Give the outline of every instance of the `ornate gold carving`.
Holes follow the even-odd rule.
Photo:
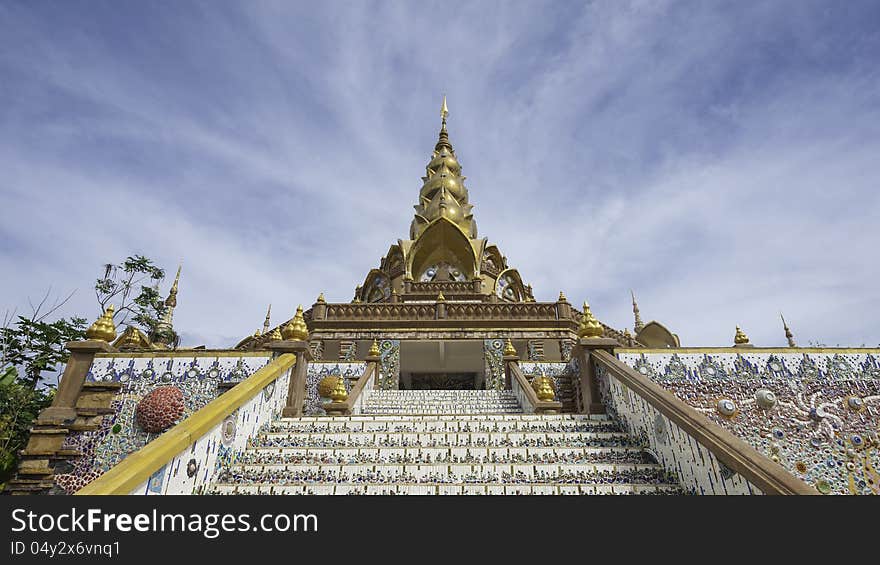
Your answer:
[[[380,352],[377,340],[374,339],[372,343],[368,352],[368,356],[371,357],[378,357],[380,356]]]
[[[303,317],[303,310],[302,305],[299,305],[294,317],[284,328],[281,334],[283,339],[290,340],[304,341],[308,339],[309,333]]]
[[[91,339],[105,341],[109,343],[116,338],[116,329],[113,320],[114,308],[113,304],[109,304],[104,312],[86,331],[86,338]]]
[[[346,401],[348,397],[348,393],[345,386],[345,382],[343,377],[339,376],[336,380],[335,386],[330,396],[334,404],[342,403]]]
[[[542,375],[534,378],[531,384],[537,396],[540,401],[553,401],[555,398],[555,394],[552,381],[542,370]]]
[[[503,352],[503,356],[516,356],[517,352],[512,343],[511,339],[508,338],[505,345]]]
[[[736,330],[734,340],[735,345],[743,345],[749,343],[749,339],[747,335],[743,332],[739,326],[736,326]]]
[[[589,304],[585,301],[583,304],[583,314],[578,332],[578,336],[582,338],[589,338],[600,337],[603,335],[604,331],[602,326],[594,316],[590,309]]]

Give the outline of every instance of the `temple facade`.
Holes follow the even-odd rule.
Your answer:
[[[877,429],[880,421],[880,349],[799,348],[783,319],[789,348],[755,348],[743,330],[735,328],[731,347],[681,347],[678,336],[656,320],[644,324],[633,294],[633,328],[615,329],[597,319],[586,302],[576,307],[561,291],[556,302],[537,302],[522,273],[508,262],[498,243],[480,236],[462,169],[447,130],[448,109],[444,98],[438,139],[428,160],[407,238],[394,241],[347,302],[331,302],[323,296],[275,326],[268,311],[262,329],[226,349],[184,349],[171,338],[181,270],[170,289],[160,333],[149,337],[133,326],[117,333],[110,310],[92,325],[86,341],[67,344],[71,352],[54,404],[38,417],[11,491],[22,493],[238,494],[879,494],[880,483]]]

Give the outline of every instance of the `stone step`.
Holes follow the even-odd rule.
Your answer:
[[[609,484],[603,483],[574,485],[561,483],[538,485],[503,485],[495,483],[419,484],[397,484],[393,485],[379,484],[366,485],[353,483],[324,484],[320,485],[303,483],[298,485],[288,485],[282,486],[271,484],[240,485],[236,484],[216,484],[209,487],[205,494],[237,494],[334,495],[386,495],[390,494],[403,495],[658,495],[683,494],[679,486],[672,484],[633,484],[621,483]]]
[[[318,422],[274,422],[263,431],[269,433],[328,433],[397,432],[420,433],[428,432],[497,433],[505,433],[522,431],[531,432],[539,431],[552,432],[615,431],[620,431],[620,427],[611,421],[567,420],[548,422],[534,421],[519,421],[503,422],[493,421],[471,422],[445,421],[421,421],[394,421]]]
[[[454,415],[433,414],[423,415],[382,415],[360,414],[348,416],[306,416],[294,418],[279,418],[277,422],[305,422],[374,421],[386,422],[403,421],[460,421],[464,422],[487,421],[501,421],[505,422],[516,421],[610,421],[610,417],[606,414],[521,414],[513,416],[507,415],[498,415],[476,414]]]
[[[662,472],[662,467],[654,463],[632,462],[616,462],[610,463],[588,462],[586,463],[529,463],[495,464],[457,463],[409,464],[405,463],[349,464],[304,463],[298,464],[281,463],[275,464],[253,463],[237,463],[229,466],[233,473],[258,473],[263,471],[271,473],[280,473],[317,472],[351,476],[367,473],[400,474],[406,473],[418,478],[439,474],[461,475],[471,473],[500,475],[504,473],[521,476],[525,481],[542,475],[546,476],[582,472],[586,474],[607,473],[624,473],[628,471],[647,471]]]
[[[352,437],[352,434],[340,434],[335,437],[319,437],[315,435],[300,437],[290,437],[286,435],[272,436],[260,435],[249,442],[248,449],[259,448],[282,448],[286,447],[305,448],[332,447],[383,448],[444,448],[442,449],[485,447],[489,448],[502,447],[520,448],[547,447],[555,448],[636,446],[636,445],[625,433],[609,433],[605,434],[578,434],[574,436],[566,434],[557,434],[558,437],[491,437],[487,434],[478,435],[462,434],[450,439],[447,434],[421,437],[417,434],[397,434],[378,439],[372,434],[360,434],[361,437]]]

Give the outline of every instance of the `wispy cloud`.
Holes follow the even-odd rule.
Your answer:
[[[620,327],[632,325],[628,289],[635,288],[644,318],[663,321],[688,345],[730,344],[737,323],[759,344],[784,344],[778,313],[782,309],[801,342],[860,345],[880,343],[878,278],[880,145],[880,38],[873,27],[880,10],[874,2],[777,2],[755,5],[663,1],[572,3],[347,3],[318,7],[287,3],[180,3],[159,6],[5,4],[0,10],[0,158],[2,292],[11,308],[48,286],[78,290],[68,312],[95,316],[90,289],[102,264],[139,251],[170,267],[185,261],[176,323],[188,344],[229,345],[259,326],[268,302],[279,317],[324,291],[330,300],[346,300],[393,241],[406,235],[423,170],[436,135],[440,94],[450,95],[450,134],[463,164],[481,233],[499,245],[543,300],[553,299],[561,288],[575,302],[587,297],[602,320]]]

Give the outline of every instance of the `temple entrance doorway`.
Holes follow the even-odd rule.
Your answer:
[[[485,388],[483,345],[482,340],[450,340],[414,341],[400,340],[400,373],[399,388],[403,390],[472,390]]]

